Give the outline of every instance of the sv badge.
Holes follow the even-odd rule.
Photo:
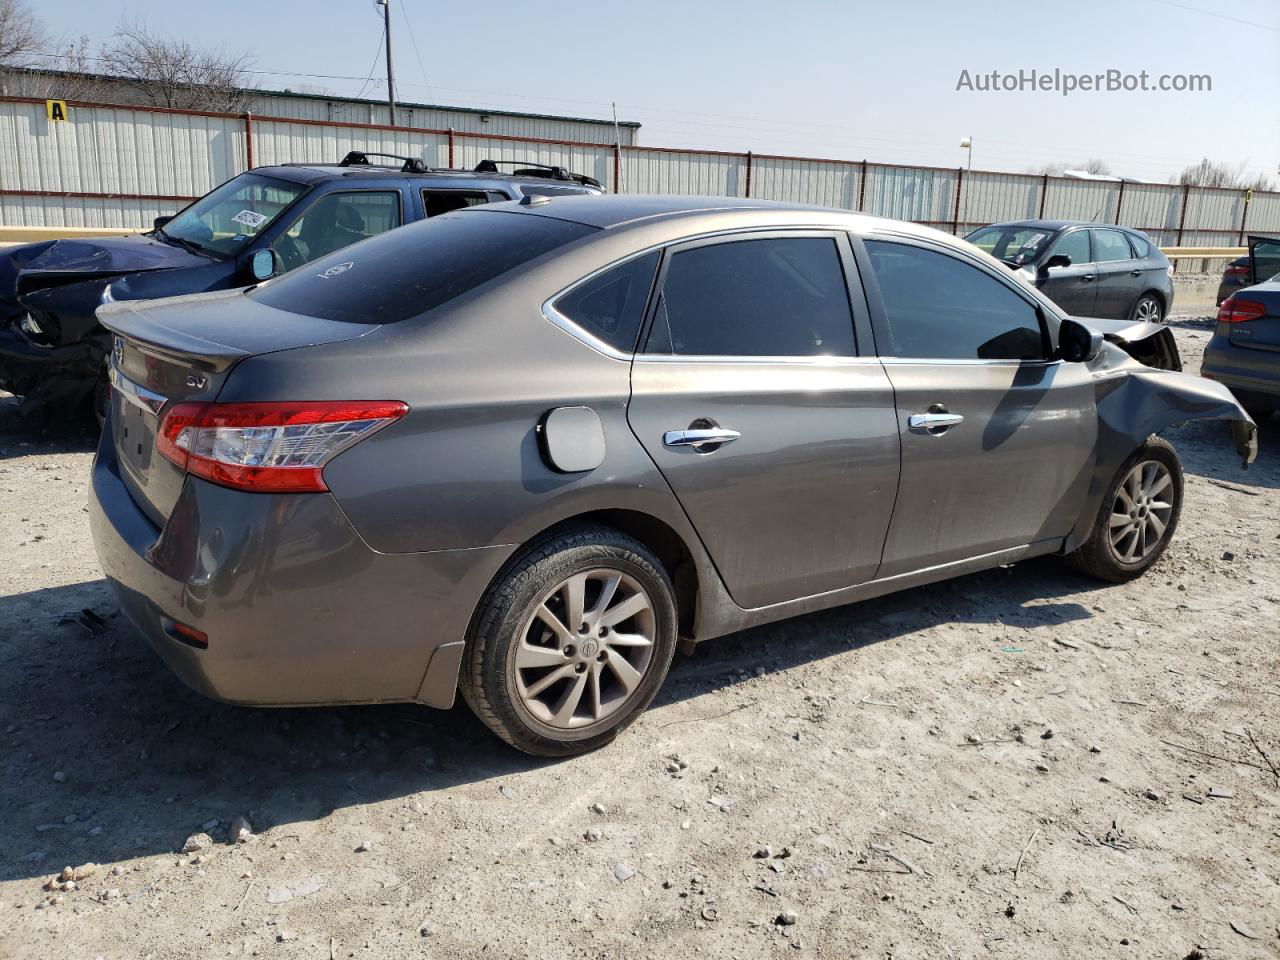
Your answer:
[[[195,389],[203,389],[207,386],[208,382],[206,377],[198,375],[189,375],[186,379],[186,386]]]

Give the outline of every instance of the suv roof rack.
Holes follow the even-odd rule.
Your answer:
[[[351,151],[337,164],[342,167],[355,166],[371,166],[369,157],[383,157],[403,161],[399,171],[409,173],[429,173],[431,169],[422,159],[386,153],[355,151]]]
[[[499,161],[484,159],[478,163],[473,172],[480,173],[499,173],[499,164],[517,167],[510,174],[514,176],[544,178],[577,183],[581,185],[601,188],[601,183],[596,179],[585,175],[573,173],[560,166],[521,161]]]

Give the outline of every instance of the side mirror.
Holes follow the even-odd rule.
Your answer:
[[[279,262],[275,251],[269,248],[257,250],[251,257],[249,263],[249,272],[253,279],[260,282],[269,279],[278,272]]]
[[[1073,319],[1067,318],[1060,324],[1058,354],[1059,358],[1067,362],[1090,362],[1097,358],[1101,352],[1104,338],[1102,334]]]
[[[1063,254],[1054,254],[1041,264],[1038,272],[1042,274],[1046,273],[1051,269],[1057,267],[1066,267],[1071,265],[1072,261],[1069,255]]]
[[[164,215],[155,218],[153,221],[153,228],[158,229],[162,228],[174,219],[173,215]]]

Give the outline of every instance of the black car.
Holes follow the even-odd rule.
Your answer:
[[[1025,271],[1030,280],[1064,310],[1073,316],[1160,323],[1168,314],[1173,302],[1172,268],[1166,256],[1142,232],[1126,227],[1063,220],[1030,220],[989,225],[972,232],[965,239],[1013,268]]]
[[[222,184],[175,215],[156,218],[152,232],[130,236],[46,241],[14,247],[0,255],[0,388],[23,398],[23,410],[65,411],[91,401],[91,410],[101,419],[109,392],[106,358],[112,337],[95,319],[96,308],[111,301],[149,299],[246,286],[296,268],[355,242],[410,222],[477,204],[567,194],[602,193],[598,180],[553,166],[485,160],[469,171],[430,169],[419,159],[353,151],[337,164],[288,164],[255,168]],[[370,157],[396,160],[390,165],[374,164]],[[501,173],[499,163],[516,168]]]
[[[1252,283],[1229,296],[1220,306],[1215,331],[1205,350],[1201,370],[1203,376],[1228,386],[1243,406],[1258,420],[1267,417],[1280,408],[1280,237],[1250,236],[1249,241],[1248,278]]]

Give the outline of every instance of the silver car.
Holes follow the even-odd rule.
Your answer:
[[[1115,582],[1139,576],[1161,556],[1176,528],[1184,487],[1177,453],[1156,434],[1178,420],[1230,420],[1244,462],[1256,456],[1256,427],[1222,385],[1140,364],[975,247],[928,228],[831,210],[714,197],[540,197],[467,209],[377,236],[248,290],[105,306],[99,317],[115,334],[112,407],[93,471],[91,516],[97,551],[131,621],[187,684],[219,700],[274,705],[404,701],[449,708],[457,690],[499,737],[529,753],[566,756],[604,745],[649,705],[679,645],[1037,555],[1058,554],[1083,571]]]

